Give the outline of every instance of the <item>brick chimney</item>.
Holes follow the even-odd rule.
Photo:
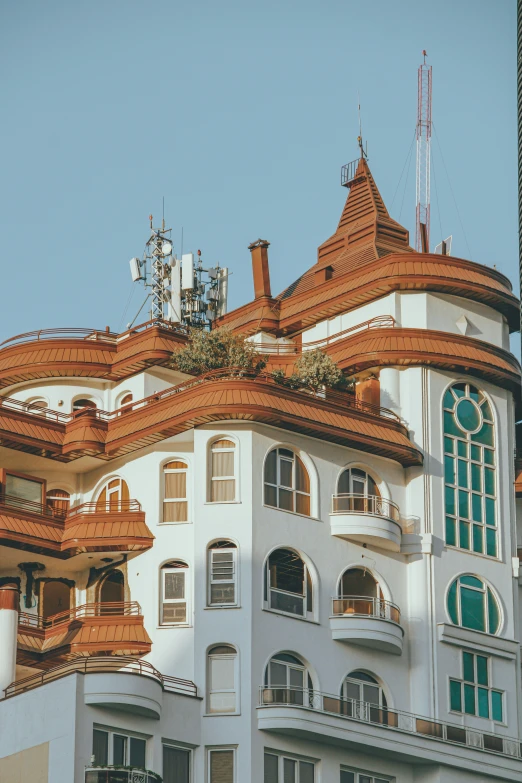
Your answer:
[[[271,296],[270,278],[268,260],[268,252],[269,242],[265,240],[259,239],[249,245],[249,250],[251,251],[254,286],[254,293],[255,299]]]

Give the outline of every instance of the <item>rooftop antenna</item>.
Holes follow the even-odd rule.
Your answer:
[[[358,95],[358,114],[359,130],[359,134],[357,139],[360,150],[360,158],[367,158],[367,149],[365,153],[363,142],[362,131],[362,127],[361,110],[359,92]]]
[[[415,247],[418,252],[429,252],[430,224],[430,154],[432,127],[432,66],[426,63],[427,51],[423,50],[423,61],[418,70],[418,103],[416,133],[417,150],[416,159],[416,234]]]

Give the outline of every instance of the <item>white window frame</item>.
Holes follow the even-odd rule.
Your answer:
[[[369,779],[370,783],[392,783],[397,778],[386,775],[378,774],[354,768],[352,768],[342,765],[340,768],[340,773],[344,772],[348,772],[353,774],[355,778],[355,783],[360,783],[361,779],[361,776]]]
[[[239,664],[239,656],[237,648],[233,645],[229,643],[224,642],[212,645],[207,652],[207,677],[206,700],[206,710],[205,715],[210,717],[217,716],[232,716],[240,714]],[[211,689],[211,662],[213,658],[219,658],[233,661],[234,688],[229,688]],[[235,696],[235,710],[219,712],[210,710],[210,698],[212,694],[220,694],[233,693]],[[211,650],[219,646],[228,647],[235,652],[234,653],[215,655],[211,655]]]
[[[314,783],[319,783],[317,759],[298,756],[288,753],[283,753],[266,748],[264,750],[264,757],[268,755],[276,757],[278,760],[278,778],[277,783],[283,783],[284,779],[284,761],[286,760],[295,762],[297,765],[297,778],[295,783],[301,783],[300,778],[300,764],[303,763],[312,765],[314,769]]]
[[[238,555],[238,546],[229,541],[230,547],[225,547],[213,548],[212,544],[208,546],[207,553],[207,608],[235,608],[239,606],[239,590],[238,567],[239,558]],[[232,578],[229,580],[222,580],[213,578],[214,569],[213,568],[213,553],[232,553]],[[223,585],[234,584],[234,602],[226,603],[212,602],[211,598],[212,584]]]
[[[281,445],[271,448],[266,455],[263,467],[263,505],[268,508],[273,508],[287,513],[291,513],[309,518],[313,516],[312,511],[312,480],[309,469],[302,457],[300,453],[291,447]],[[296,467],[298,458],[299,459],[308,478],[309,489],[308,493],[301,490],[297,490]],[[268,482],[265,477],[267,460],[272,452],[276,452],[276,483]],[[284,485],[281,479],[281,461],[292,463],[291,474],[291,487]],[[280,504],[279,499],[279,491],[281,490],[288,492],[292,494],[292,509],[283,508]],[[302,511],[297,511],[297,495],[309,498],[309,513],[305,515]],[[276,492],[276,501],[277,505],[271,505],[266,502],[265,495],[265,486],[272,487]],[[287,451],[292,453],[292,457],[280,454],[281,450]]]
[[[288,617],[296,618],[308,621],[315,621],[315,614],[317,603],[317,596],[314,587],[314,581],[313,574],[305,560],[301,555],[290,547],[282,546],[272,550],[266,559],[263,577],[264,581],[263,588],[263,608],[267,611],[273,612]],[[287,549],[296,553],[303,563],[304,568],[303,597],[303,614],[298,614],[271,607],[271,592],[289,595],[293,595],[301,597],[299,593],[293,593],[271,586],[270,561],[270,557],[277,551],[283,549]],[[310,612],[308,609],[309,589],[311,585],[311,598],[312,608]],[[266,600],[264,596],[265,584],[266,582]]]
[[[232,752],[233,756],[233,783],[237,783],[237,746],[218,746],[214,747],[207,747],[207,783],[212,783],[211,774],[211,754],[221,752]]]
[[[190,588],[190,582],[189,578],[190,572],[190,566],[185,560],[172,560],[166,562],[176,562],[183,564],[178,567],[170,568],[164,566],[160,567],[160,602],[159,609],[160,613],[159,622],[160,627],[165,627],[169,628],[178,627],[182,627],[190,625],[189,619],[191,615]],[[165,574],[174,573],[182,572],[184,576],[184,598],[174,599],[165,599]],[[165,603],[170,604],[176,604],[185,603],[186,609],[184,622],[165,622],[163,618],[163,608]]]
[[[108,734],[108,754],[107,766],[114,765],[114,735],[127,737],[126,755],[125,764],[130,766],[130,739],[137,739],[145,742],[145,769],[147,769],[150,761],[149,756],[149,746],[148,739],[150,738],[145,735],[125,729],[110,727],[94,723],[92,728],[92,732],[97,730]]]
[[[238,467],[239,465],[238,452],[239,445],[236,439],[228,435],[221,435],[210,442],[208,450],[208,474],[209,478],[207,503],[216,504],[237,503],[239,499],[239,484]],[[216,453],[233,453],[234,457],[233,462],[233,475],[229,476],[213,476],[213,464],[212,455],[214,451],[215,444],[223,440],[227,440],[233,443],[234,446],[216,450]],[[234,480],[234,497],[229,500],[212,500],[213,482],[226,481],[230,481]]]
[[[161,744],[162,748],[162,776],[164,779],[163,758],[163,747],[166,747],[182,751],[188,754],[189,760],[189,778],[188,776],[189,783],[193,783],[194,777],[194,748],[183,745],[173,741],[166,740],[162,740]]]
[[[189,485],[189,465],[185,458],[177,457],[173,457],[162,464],[162,490],[161,519],[160,524],[170,525],[173,524],[188,524],[190,520]],[[167,498],[165,494],[165,476],[170,473],[185,473],[185,488],[186,497],[182,498]],[[165,503],[185,502],[187,507],[186,520],[181,520],[177,522],[172,522],[164,521],[164,515]],[[172,462],[181,462],[186,466],[183,468],[167,469],[166,466]]]

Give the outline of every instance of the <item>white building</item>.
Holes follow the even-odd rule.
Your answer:
[[[168,368],[169,356],[186,341],[183,331],[167,323],[150,323],[126,333],[61,331],[22,336],[0,346],[0,690],[0,783],[118,783],[130,781],[181,783],[466,783],[473,781],[522,781],[520,636],[514,452],[521,369],[509,350],[509,332],[518,329],[518,303],[506,278],[494,269],[456,258],[413,252],[406,230],[390,219],[364,159],[360,160],[337,231],[319,250],[317,263],[279,297],[271,297],[266,242],[252,243],[255,299],[219,320],[263,345],[271,360],[264,375],[244,377],[223,373],[195,381]],[[320,346],[355,382],[355,392],[326,390],[315,395],[272,379],[273,369],[291,370],[299,352]]]

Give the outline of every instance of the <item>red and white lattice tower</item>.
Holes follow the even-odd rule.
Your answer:
[[[427,52],[423,51],[424,61],[418,69],[418,110],[416,132],[416,140],[417,144],[416,157],[416,236],[415,247],[418,252],[429,252],[430,216],[430,151],[432,127],[432,66],[426,63]]]

